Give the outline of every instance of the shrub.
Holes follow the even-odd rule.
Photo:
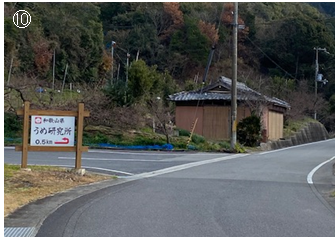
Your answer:
[[[84,132],[83,137],[83,143],[86,144],[91,144],[108,143],[110,141],[108,137],[105,135],[101,133],[94,133],[92,134]]]
[[[235,146],[235,152],[238,153],[246,153],[246,151],[242,145],[238,143],[236,143]]]
[[[185,136],[189,137],[190,136],[190,132],[184,129],[178,129],[179,131],[179,136]]]
[[[258,145],[261,139],[261,133],[260,135],[261,129],[261,122],[259,117],[253,114],[250,116],[245,118],[238,123],[237,128],[237,138],[240,143],[244,145],[253,147]]]
[[[204,137],[200,135],[197,134],[193,134],[191,140],[193,143],[197,144],[204,143],[206,141]],[[184,129],[178,129],[179,131],[179,136],[191,137],[190,136],[190,132]]]
[[[18,137],[20,132],[22,131],[22,120],[18,119],[18,118],[15,114],[11,113],[4,113],[4,136],[7,137],[12,137],[10,138]]]
[[[154,138],[138,136],[138,138],[137,136],[133,142],[133,145],[162,145],[166,143],[164,140],[160,140],[156,138]]]
[[[104,93],[111,102],[117,106],[121,106],[120,107],[124,106],[128,106],[133,103],[133,99],[132,95],[127,87],[125,82],[121,81],[118,81],[118,82],[108,85],[103,91]]]
[[[204,137],[196,134],[193,134],[192,137],[191,141],[196,144],[204,143],[206,141]]]
[[[223,148],[221,149],[228,150],[230,149],[230,143],[229,143],[225,141],[219,143],[219,145]]]

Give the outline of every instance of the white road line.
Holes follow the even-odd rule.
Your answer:
[[[99,153],[112,154],[116,154],[133,155],[140,155],[151,156],[155,156],[159,155],[156,153],[144,152],[129,152],[125,150],[124,152],[120,151],[116,151],[100,150],[90,150],[87,152],[92,153]],[[177,155],[176,153],[170,154],[168,152],[166,153],[161,152],[163,153],[159,153],[160,157],[162,155],[169,155],[169,156],[173,155]]]
[[[172,167],[167,168],[150,172],[142,173],[128,178],[133,179],[137,179],[153,177],[160,175],[161,175],[178,171],[203,165],[214,163],[227,160],[234,159],[250,155],[248,154],[236,154],[234,155],[228,156],[207,160],[196,162],[189,163]]]
[[[135,174],[127,172],[115,170],[102,168],[94,167],[87,166],[83,166],[83,168],[92,169],[105,171],[117,173],[128,175],[132,176],[133,175]]]
[[[9,149],[14,150],[16,148],[14,147],[4,147],[4,149]]]
[[[335,140],[335,139],[327,139],[329,140],[324,140],[316,142],[302,144],[294,146],[288,147],[283,148],[269,151],[264,151],[266,152],[259,153],[259,155],[263,155],[271,153],[278,152],[285,150],[301,147],[308,146],[308,145],[321,143],[328,142],[334,140]]]
[[[329,162],[333,160],[334,158],[335,160],[335,156],[330,159],[322,163],[317,166],[308,174],[307,179],[308,184],[313,184],[313,179],[312,179],[315,172],[324,165]]]
[[[172,160],[171,161],[161,160],[153,160],[137,159],[116,159],[110,158],[112,159],[106,158],[91,158],[83,157],[82,160],[86,160],[103,161],[117,161],[134,162],[171,162]],[[74,157],[58,157],[58,159],[67,160],[73,160],[76,158]]]

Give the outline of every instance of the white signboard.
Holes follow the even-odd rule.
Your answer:
[[[31,116],[31,128],[30,145],[35,146],[74,146],[75,122],[75,117],[63,116],[40,116]]]

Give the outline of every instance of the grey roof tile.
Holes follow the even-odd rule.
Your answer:
[[[218,100],[231,101],[231,95],[230,91],[231,85],[231,79],[221,76],[218,81],[203,88],[199,90],[186,92],[184,91],[170,95],[169,96],[169,100],[177,102],[178,101],[186,101],[209,100]],[[250,88],[243,83],[237,81],[237,101],[266,101],[281,107],[290,108],[290,105],[286,102],[277,98],[273,97],[269,97],[265,96],[258,92]],[[213,89],[216,89],[214,93]]]

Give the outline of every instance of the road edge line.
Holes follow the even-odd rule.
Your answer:
[[[328,160],[324,162],[323,162],[310,171],[308,175],[307,176],[307,182],[310,187],[312,191],[324,206],[334,215],[335,215],[335,210],[325,199],[318,191],[315,186],[313,180],[313,176],[317,170],[321,168],[324,165],[330,162],[335,159],[335,156]]]
[[[268,151],[264,151],[258,154],[261,155],[269,154],[271,153],[283,151],[285,150],[297,148],[306,146],[316,144],[327,142],[334,140],[335,140],[335,139],[328,139],[324,140],[313,142],[306,143],[292,146],[282,148],[278,149],[276,149]]]
[[[307,176],[307,180],[308,184],[312,184],[313,186],[313,177],[314,173],[324,165],[330,162],[335,159],[335,156],[326,161],[320,164],[310,171],[308,175]]]

